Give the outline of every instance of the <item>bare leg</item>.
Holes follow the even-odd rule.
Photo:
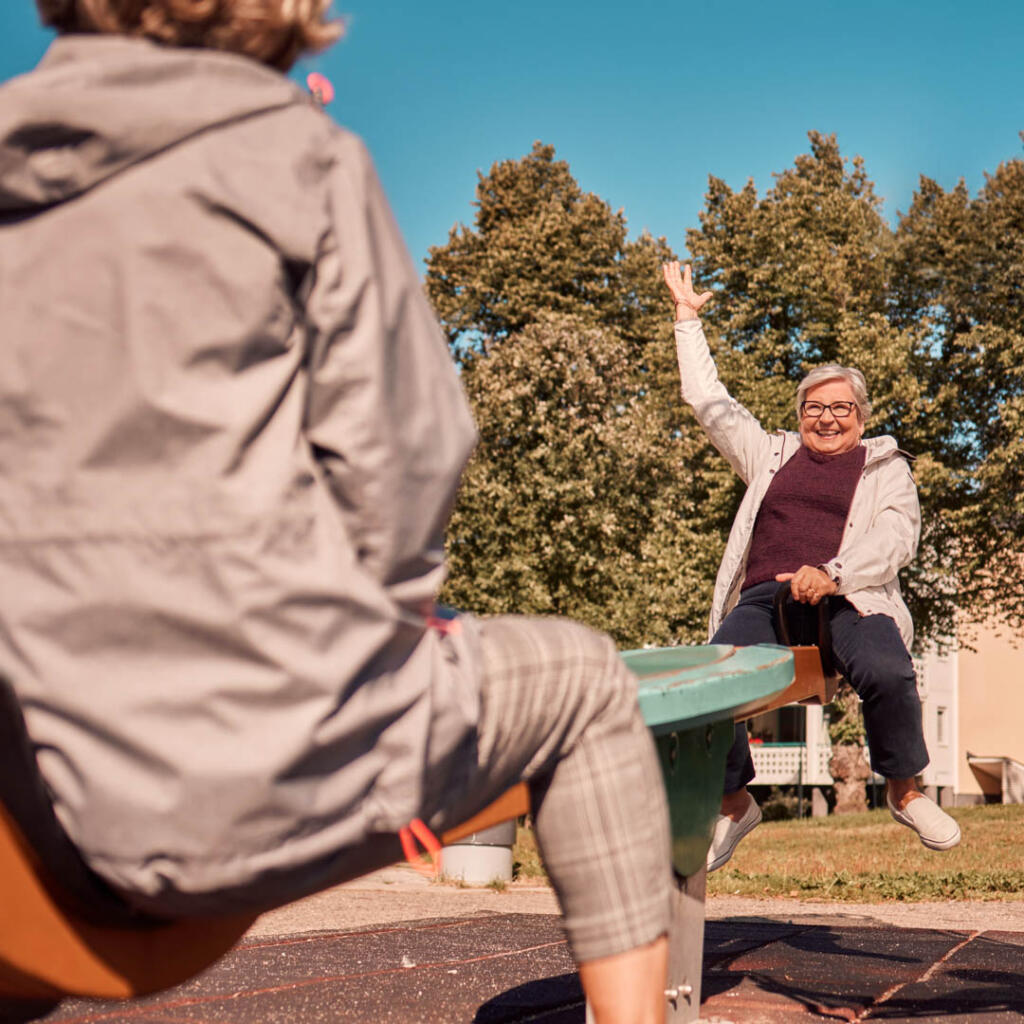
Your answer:
[[[904,810],[911,800],[922,796],[917,787],[915,779],[912,777],[907,779],[894,779],[890,778],[886,780],[888,800],[900,810]]]
[[[735,822],[739,822],[747,812],[749,805],[749,794],[745,786],[734,792],[723,795],[720,813]]]
[[[663,936],[650,944],[622,953],[582,963],[579,970],[581,980],[595,1024],[663,1024],[665,1017],[665,995],[668,955],[668,938]]]

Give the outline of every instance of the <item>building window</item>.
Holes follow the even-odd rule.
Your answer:
[[[937,743],[944,746],[948,745],[947,724],[947,708],[943,707],[936,707],[936,737]]]

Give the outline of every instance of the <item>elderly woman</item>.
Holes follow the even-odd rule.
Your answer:
[[[948,850],[961,840],[957,823],[916,788],[915,777],[928,763],[911,656],[912,621],[899,591],[898,572],[915,556],[920,527],[918,496],[907,459],[890,436],[862,438],[870,408],[862,373],[832,364],[812,369],[797,389],[798,432],[767,432],[748,411],[731,398],[719,379],[697,315],[713,293],[693,291],[690,266],[664,265],[664,277],[675,304],[675,333],[682,392],[712,442],[747,485],[717,577],[710,620],[711,641],[739,645],[778,642],[772,624],[772,601],[780,582],[789,581],[794,600],[813,605],[827,600],[836,664],[861,698],[872,767],[886,779],[887,805],[896,821],[916,831],[925,847]],[[727,765],[724,798],[708,859],[708,870],[718,869],[730,859],[739,841],[762,820],[759,808],[745,787],[755,775],[744,728],[738,727]]]
[[[637,705],[635,684],[608,638],[568,621],[463,617],[445,631],[430,627],[431,605],[444,576],[443,532],[459,478],[476,436],[457,375],[362,143],[332,122],[284,73],[300,54],[337,37],[322,0],[38,0],[45,21],[60,33],[37,70],[0,88],[0,253],[4,291],[0,396],[0,672],[16,691],[61,828],[117,899],[152,916],[173,917],[272,906],[401,858],[400,832],[420,820],[438,832],[480,809],[519,778],[531,784],[538,838],[565,912],[567,932],[598,1020],[648,1022],[663,1019],[670,876],[668,820],[655,750]]]

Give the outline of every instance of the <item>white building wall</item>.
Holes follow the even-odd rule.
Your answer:
[[[957,755],[959,744],[958,719],[958,655],[955,649],[941,655],[932,649],[914,660],[918,681],[918,689],[922,702],[922,714],[924,734],[930,760],[922,775],[923,785],[959,790],[959,766]]]

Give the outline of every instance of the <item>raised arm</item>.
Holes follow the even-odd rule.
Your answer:
[[[697,294],[692,285],[691,268],[687,265],[681,269],[678,262],[663,264],[663,275],[675,306],[675,337],[682,396],[691,407],[712,443],[745,483],[749,483],[758,467],[769,455],[771,444],[769,436],[752,414],[731,397],[720,380],[698,317],[699,311],[712,297],[710,290]]]

